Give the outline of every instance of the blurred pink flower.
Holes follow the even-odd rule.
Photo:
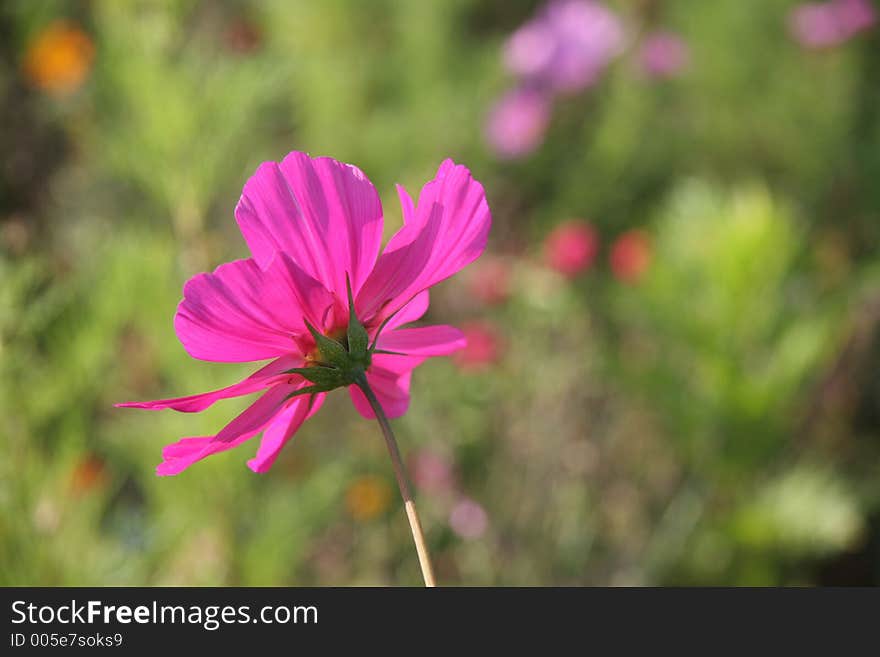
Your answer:
[[[570,93],[580,91],[596,83],[612,59],[622,51],[625,39],[623,26],[615,14],[602,4],[594,0],[551,0],[539,10],[536,16],[519,28],[509,39],[505,47],[504,58],[507,67],[513,74],[556,92]]]
[[[410,460],[410,469],[413,481],[418,488],[426,492],[442,493],[451,491],[455,484],[455,476],[449,460],[435,452],[425,449],[421,449],[414,453]]]
[[[476,371],[483,370],[498,361],[504,351],[504,342],[494,325],[486,321],[472,321],[461,326],[466,340],[466,346],[455,354],[453,358],[457,365],[463,370]]]
[[[510,295],[511,277],[511,267],[503,258],[487,255],[482,257],[469,272],[468,289],[471,295],[479,301],[487,305],[497,305],[506,301]]]
[[[824,3],[806,3],[795,8],[790,15],[790,24],[792,32],[801,45],[810,48],[819,48],[837,45],[846,40],[845,33],[837,19],[834,3],[830,2]]]
[[[546,238],[544,246],[544,257],[548,266],[568,277],[572,278],[589,267],[595,258],[598,250],[598,239],[595,229],[587,223],[578,221],[570,221],[557,226]]]
[[[857,33],[871,28],[876,22],[877,15],[871,0],[836,0],[838,16],[846,31],[853,35]]]
[[[309,367],[322,358],[308,323],[326,338],[344,339],[348,322],[347,277],[350,282],[357,317],[379,349],[397,354],[374,353],[366,362],[366,378],[389,418],[403,415],[408,408],[411,371],[429,357],[449,354],[465,346],[463,333],[450,326],[399,328],[420,318],[428,310],[428,289],[476,259],[484,251],[491,220],[483,189],[466,168],[446,159],[433,180],[424,185],[416,205],[401,185],[397,187],[406,222],[379,255],[383,224],[381,202],[372,184],[358,168],[329,158],[314,158],[294,151],[280,163],[264,162],[245,185],[234,215],[253,257],[224,264],[211,273],[198,274],[187,282],[174,322],[177,335],[192,358],[220,362],[244,362],[275,359],[245,380],[223,389],[182,398],[126,403],[118,406],[198,412],[219,400],[265,390],[264,394],[216,435],[186,438],[166,447],[157,474],[175,475],[206,456],[231,449],[264,430],[258,453],[247,464],[255,472],[266,472],[302,423],[319,409],[331,386],[315,385],[290,369]],[[365,418],[375,417],[366,397],[356,385],[348,385],[353,404]]]
[[[646,74],[655,78],[668,78],[676,76],[689,64],[689,53],[686,43],[678,35],[664,31],[658,31],[647,36],[640,49],[639,58],[641,65]]]
[[[473,500],[468,498],[464,498],[457,503],[453,508],[449,517],[449,523],[454,532],[462,538],[467,539],[474,539],[479,537],[484,534],[488,527],[488,516],[485,510],[480,504]]]
[[[630,283],[638,281],[648,268],[652,258],[652,251],[650,237],[642,230],[630,230],[620,235],[613,244],[610,255],[610,265],[613,273],[619,280]]]
[[[506,159],[515,159],[528,154],[536,149],[543,141],[549,122],[551,110],[551,103],[545,94],[535,89],[523,87],[512,90],[505,94],[490,111],[485,130],[486,141],[497,156]]]
[[[831,0],[823,3],[814,2],[802,4],[792,10],[789,17],[790,28],[796,40],[805,47],[816,49],[832,47],[842,44],[857,34],[872,27],[876,20],[876,13],[869,0]]]

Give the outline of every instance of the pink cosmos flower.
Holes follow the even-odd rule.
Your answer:
[[[595,229],[587,223],[576,221],[569,221],[556,227],[547,237],[544,246],[544,255],[547,265],[567,277],[572,278],[589,267],[595,258],[598,250],[598,239]]]
[[[670,32],[658,31],[647,36],[640,49],[639,57],[642,68],[648,76],[659,79],[675,77],[687,66],[689,58],[687,45],[680,37]]]
[[[550,0],[535,17],[513,33],[505,47],[504,58],[508,69],[515,75],[534,82],[555,92],[571,93],[580,91],[596,83],[607,66],[623,49],[625,38],[623,26],[615,14],[602,4],[593,0]]]
[[[515,159],[531,153],[542,143],[549,123],[551,111],[551,103],[546,94],[536,89],[524,87],[510,91],[501,98],[490,111],[485,128],[485,137],[488,144],[497,156],[504,159]]]
[[[857,34],[872,27],[876,20],[876,13],[869,0],[832,0],[822,3],[815,2],[805,3],[793,9],[789,17],[790,28],[796,40],[805,47],[815,49],[832,47],[842,44]]]
[[[474,261],[484,251],[491,219],[483,188],[465,167],[446,159],[415,203],[401,185],[397,187],[405,222],[379,255],[384,219],[379,195],[360,169],[327,157],[312,158],[303,152],[292,152],[281,163],[263,162],[245,185],[234,215],[253,257],[220,265],[213,273],[198,274],[187,282],[173,325],[186,351],[194,358],[219,362],[272,361],[241,382],[219,390],[180,398],[127,403],[118,406],[198,412],[221,399],[262,391],[263,395],[215,435],[185,438],[166,447],[157,474],[174,475],[209,455],[231,449],[263,431],[257,455],[247,463],[254,472],[266,472],[302,423],[320,409],[328,387],[320,384],[327,345],[356,351],[350,343],[349,306],[366,332],[361,347],[366,380],[389,418],[401,416],[408,410],[411,371],[429,357],[447,355],[465,346],[464,334],[450,326],[401,327],[422,317],[429,305],[428,289]],[[348,385],[353,405],[366,418],[376,417],[358,385]],[[365,352],[367,336],[372,343],[369,356]]]

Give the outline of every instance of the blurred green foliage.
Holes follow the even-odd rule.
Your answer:
[[[414,377],[412,409],[395,423],[406,455],[431,454],[451,467],[450,486],[419,489],[419,502],[441,583],[469,585],[610,584],[796,584],[880,582],[880,260],[880,29],[830,52],[806,52],[785,31],[792,0],[630,1],[610,2],[638,35],[657,25],[678,31],[691,47],[692,63],[680,78],[657,83],[640,76],[630,48],[593,90],[559,101],[545,144],[523,161],[498,162],[482,140],[485,112],[510,82],[500,62],[503,39],[534,12],[535,2],[490,0],[260,2],[190,0],[54,2],[17,0],[0,7],[0,440],[0,583],[40,585],[234,584],[263,585],[419,584],[417,562],[399,501],[371,511],[351,496],[356,481],[394,483],[377,427],[361,419],[341,392],[293,439],[269,475],[254,475],[244,465],[255,444],[212,457],[174,478],[153,476],[162,446],[184,436],[213,434],[249,400],[225,401],[196,416],[113,409],[114,402],[188,394],[225,385],[249,373],[249,367],[193,362],[175,339],[171,320],[185,279],[246,252],[231,215],[242,185],[258,163],[298,149],[357,163],[383,196],[387,236],[401,223],[393,182],[416,191],[447,155],[467,164],[486,187],[494,222],[489,251],[511,265],[510,298],[491,308],[472,295],[469,273],[441,285],[427,319],[447,323],[487,322],[498,332],[501,356],[482,368],[463,368],[448,360],[427,363]],[[73,93],[57,96],[34,87],[21,68],[29,42],[58,17],[77,22],[96,45],[88,77]],[[595,225],[603,246],[592,268],[572,281],[548,269],[541,258],[541,241],[553,226],[577,216]],[[613,240],[632,227],[650,236],[650,267],[637,281],[619,281],[607,263]],[[488,513],[486,531],[467,539],[449,518],[462,499],[475,499]]]

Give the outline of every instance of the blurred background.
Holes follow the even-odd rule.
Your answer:
[[[185,395],[231,384],[255,368],[192,361],[176,339],[171,322],[186,278],[248,253],[232,216],[242,186],[258,164],[300,149],[358,164],[383,196],[387,238],[402,222],[394,182],[416,192],[446,156],[467,164],[485,187],[495,223],[483,258],[438,288],[426,321],[461,326],[471,344],[454,358],[432,360],[415,372],[411,410],[394,424],[412,475],[440,582],[451,585],[877,585],[880,579],[880,3],[869,0],[716,0],[526,1],[522,0],[220,1],[11,0],[0,7],[0,583],[8,585],[419,585],[422,579],[379,427],[359,417],[342,391],[299,432],[268,475],[246,469],[257,441],[199,463],[178,477],[155,477],[162,446],[184,436],[214,434],[251,399],[228,400],[198,415],[114,409],[115,402]]]

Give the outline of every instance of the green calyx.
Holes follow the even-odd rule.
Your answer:
[[[300,389],[290,395],[294,396],[329,391],[337,388],[365,382],[365,374],[372,361],[372,354],[377,352],[375,340],[370,346],[368,333],[356,316],[353,297],[350,284],[347,277],[347,286],[349,310],[349,319],[344,342],[322,334],[305,319],[305,323],[315,342],[319,358],[315,359],[308,367],[294,368],[284,371],[290,374],[297,374],[314,384]]]

